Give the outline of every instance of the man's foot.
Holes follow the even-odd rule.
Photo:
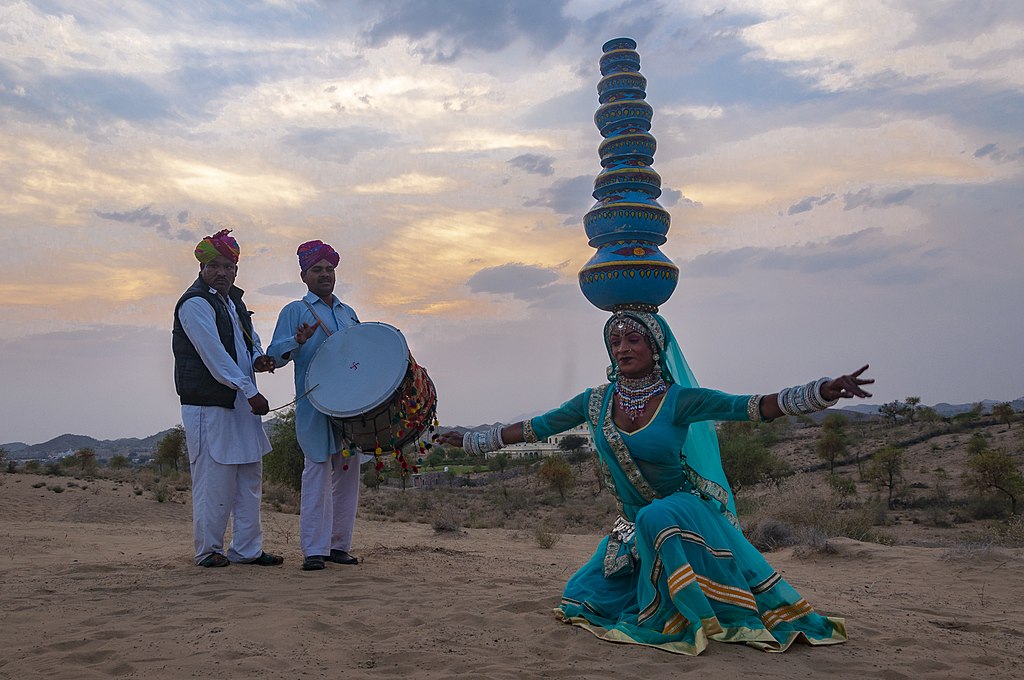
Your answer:
[[[328,561],[344,565],[354,565],[358,564],[358,558],[351,555],[348,552],[341,550],[332,549],[329,556],[325,556]]]
[[[325,568],[325,560],[323,556],[315,555],[305,557],[302,566],[302,570],[306,571],[321,570]]]
[[[219,553],[212,553],[198,563],[198,566],[207,568],[220,567],[225,567],[230,564],[229,560],[223,555]]]
[[[247,564],[262,566],[277,566],[283,564],[284,559],[280,556],[263,551],[258,558],[246,563]]]

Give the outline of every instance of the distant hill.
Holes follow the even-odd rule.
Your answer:
[[[59,456],[68,452],[73,452],[83,448],[90,448],[94,450],[98,459],[105,460],[119,454],[130,458],[136,456],[153,454],[158,441],[172,430],[168,429],[145,438],[124,438],[113,440],[100,440],[84,435],[64,434],[39,444],[29,445],[19,442],[1,445],[13,459],[42,459]]]
[[[43,443],[31,445],[19,441],[0,445],[14,459],[43,458],[55,456],[87,447],[92,448],[99,459],[104,460],[118,454],[127,456],[150,455],[154,452],[158,442],[172,430],[168,429],[144,438],[125,438],[113,440],[100,440],[84,435],[64,434]],[[879,415],[879,405],[857,403],[832,410],[844,413],[852,420],[857,421]],[[962,404],[951,404],[943,402],[932,406],[941,416],[948,417],[971,410],[977,402]],[[498,423],[470,426],[440,426],[438,432],[462,431],[491,428]],[[1010,402],[1016,412],[1024,411],[1024,396]],[[993,406],[1004,402],[997,400],[982,400],[984,411],[989,412]],[[264,421],[264,428],[269,434],[277,420]],[[810,416],[816,420],[822,419],[828,413],[824,412]],[[518,417],[514,422],[523,419]]]
[[[942,416],[948,417],[967,412],[974,408],[976,402],[961,404],[951,404],[943,402],[930,406]],[[864,414],[879,415],[879,405],[863,404],[858,403],[842,407],[836,410],[851,411]],[[992,407],[1005,402],[998,400],[982,400],[983,412],[987,413],[991,411]],[[1009,402],[1017,413],[1024,410],[1024,396]]]

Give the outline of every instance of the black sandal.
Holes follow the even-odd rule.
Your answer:
[[[325,558],[334,563],[345,565],[354,565],[358,564],[358,558],[349,554],[348,552],[342,550],[332,549],[331,548],[330,555]]]
[[[325,568],[325,560],[323,556],[317,555],[312,555],[305,558],[302,565],[302,570],[306,571],[321,570]]]

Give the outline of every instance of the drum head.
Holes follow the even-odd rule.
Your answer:
[[[384,323],[368,322],[348,327],[334,333],[323,342],[316,352],[307,370],[306,385],[310,401],[317,410],[334,417],[347,418],[361,415],[389,400],[405,378],[409,365],[409,351],[405,339],[396,328]]]

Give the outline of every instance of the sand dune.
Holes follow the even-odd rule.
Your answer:
[[[222,569],[199,569],[191,562],[190,509],[186,502],[162,503],[132,493],[130,486],[101,481],[57,494],[33,483],[65,484],[63,479],[0,474],[0,562],[3,566],[0,599],[3,628],[0,678],[189,678],[193,677],[266,678],[438,678],[462,676],[487,678],[728,677],[753,672],[764,678],[1024,678],[1024,552],[1003,550],[953,560],[942,548],[890,547],[838,539],[836,555],[799,558],[785,550],[768,558],[821,612],[844,616],[853,638],[849,644],[815,649],[799,646],[781,656],[739,646],[715,644],[699,658],[681,657],[656,650],[608,643],[556,621],[551,613],[567,577],[588,557],[599,537],[566,535],[550,550],[539,549],[531,535],[503,530],[467,530],[458,534],[436,534],[428,524],[358,522],[355,551],[364,561],[357,567],[330,566],[323,572],[301,572],[297,516],[265,511],[266,547],[287,557],[283,568],[235,565]]]

